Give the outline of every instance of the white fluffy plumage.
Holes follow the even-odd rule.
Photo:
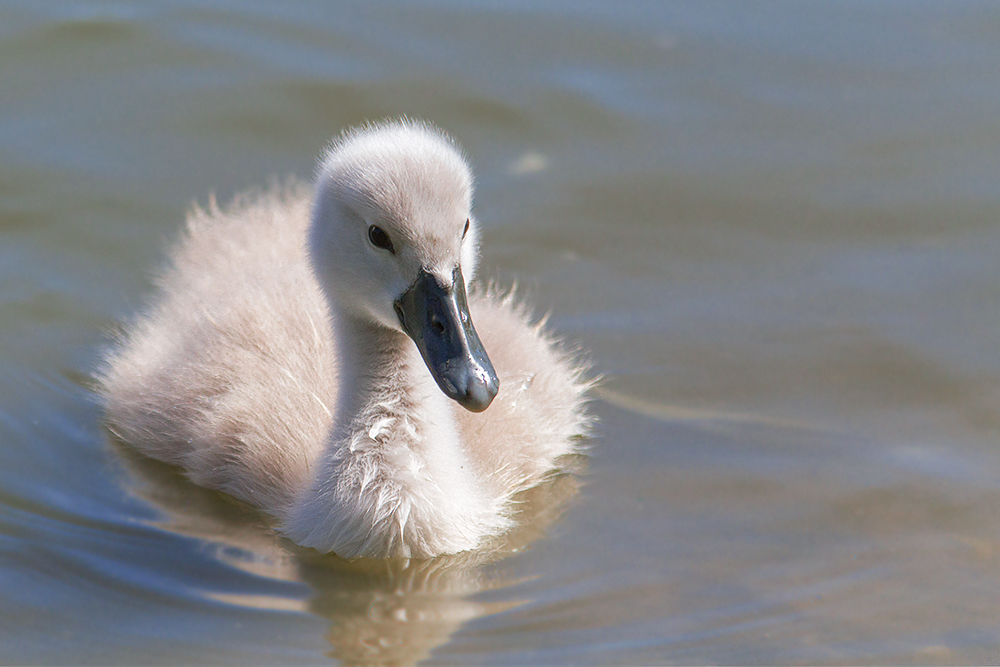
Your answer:
[[[510,294],[471,289],[468,309],[500,380],[500,392],[485,412],[471,413],[442,393],[392,307],[422,270],[444,279],[457,265],[471,283],[475,270],[478,233],[471,211],[472,177],[454,142],[429,125],[404,120],[347,132],[324,156],[314,189],[297,183],[242,195],[228,207],[195,208],[158,282],[159,292],[151,307],[131,323],[109,355],[98,377],[111,431],[146,455],[180,466],[196,483],[227,492],[274,515],[282,532],[300,544],[347,557],[428,557],[474,549],[511,526],[511,496],[541,481],[563,455],[573,453],[588,428],[586,368],[535,324]],[[386,231],[395,246],[391,253],[373,246],[367,230],[374,223]]]

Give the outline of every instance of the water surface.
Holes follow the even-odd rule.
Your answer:
[[[1000,661],[1000,353],[1000,87],[1000,8],[990,3],[601,3],[544,1],[528,3],[409,2],[323,3],[154,2],[6,3],[0,8],[0,586],[0,663],[401,664],[991,663]],[[188,206],[294,174],[309,178],[321,146],[348,124],[401,114],[430,119],[460,139],[477,171],[477,214],[484,227],[483,274],[518,284],[560,333],[586,347],[606,379],[593,405],[600,420],[586,472],[538,490],[533,516],[497,558],[458,557],[413,563],[350,563],[297,548],[274,534],[266,519],[225,497],[199,489],[165,466],[139,458],[107,437],[89,379],[109,332],[140,304]]]

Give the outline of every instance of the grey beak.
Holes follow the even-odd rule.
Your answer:
[[[432,274],[422,269],[417,279],[393,305],[405,332],[413,339],[433,377],[442,391],[470,411],[481,412],[488,407],[498,392],[499,380],[474,327],[469,313],[464,280],[459,266],[453,272],[451,285],[442,286]]]

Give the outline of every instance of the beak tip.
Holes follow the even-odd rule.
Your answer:
[[[489,407],[498,392],[498,382],[495,378],[491,378],[490,381],[483,383],[474,383],[468,387],[464,395],[455,398],[463,407],[472,412],[483,412]]]
[[[490,368],[479,367],[473,370],[463,368],[460,372],[441,370],[435,375],[439,386],[445,394],[471,412],[482,412],[488,408],[499,391],[499,381],[494,371]]]

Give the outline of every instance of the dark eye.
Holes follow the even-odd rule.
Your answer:
[[[381,228],[375,225],[371,225],[368,229],[368,237],[371,243],[376,247],[394,253],[394,247],[387,233]]]
[[[470,221],[471,220],[467,219],[462,236],[462,239],[464,239],[468,232],[470,227]]]

